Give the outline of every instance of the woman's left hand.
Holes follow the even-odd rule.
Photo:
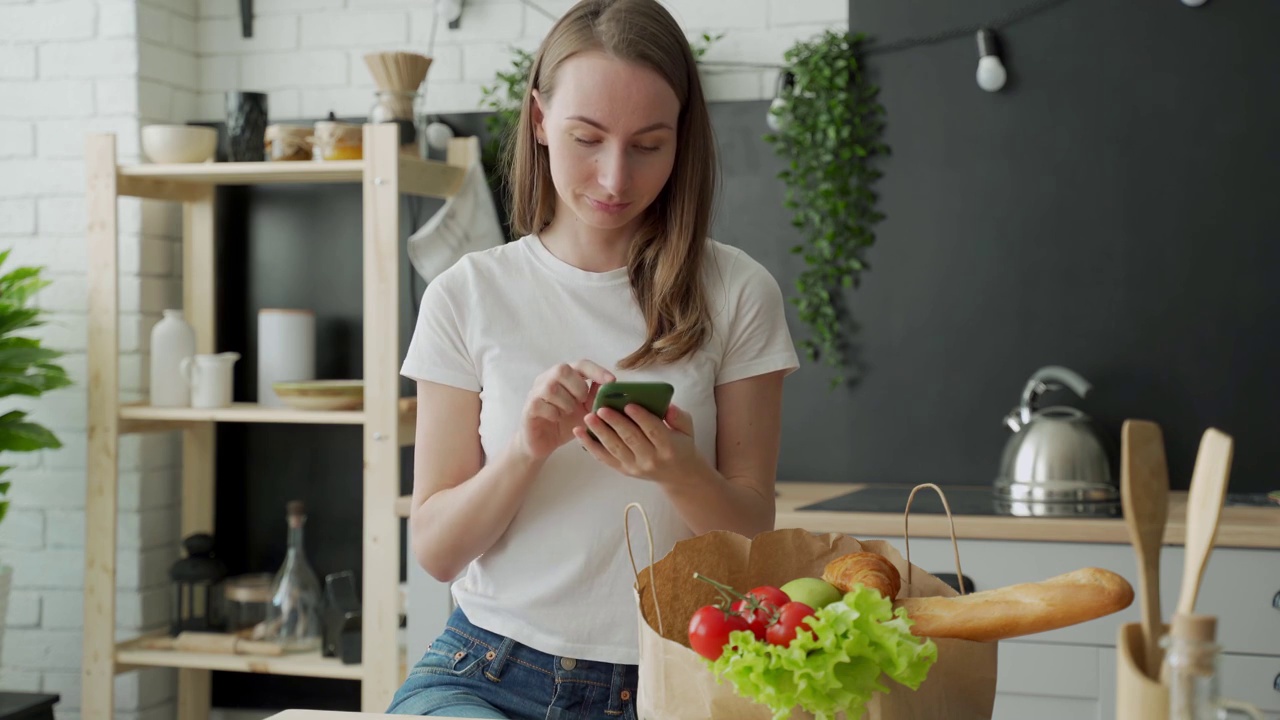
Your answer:
[[[576,427],[573,432],[585,449],[597,459],[622,474],[663,484],[676,483],[687,480],[702,461],[694,444],[694,425],[690,414],[672,404],[663,420],[636,404],[629,404],[625,414],[606,407],[584,417],[585,427]],[[592,440],[588,430],[598,438]]]

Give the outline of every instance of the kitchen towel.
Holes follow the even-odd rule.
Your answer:
[[[429,282],[467,253],[498,246],[506,242],[494,200],[486,180],[480,156],[479,143],[472,140],[469,144],[471,153],[463,183],[458,193],[448,198],[442,207],[419,229],[408,238],[408,255],[415,269],[422,278]]]

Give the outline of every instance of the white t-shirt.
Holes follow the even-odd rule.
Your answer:
[[[675,385],[673,402],[693,415],[697,450],[714,466],[716,453],[716,385],[799,365],[786,320],[780,287],[766,269],[742,251],[709,239],[704,271],[713,319],[713,335],[702,349],[674,365],[619,371],[617,363],[636,349],[646,336],[643,317],[631,291],[625,267],[602,273],[581,270],[552,255],[536,236],[466,255],[428,285],[401,374],[480,393],[480,437],[486,458],[501,454],[519,427],[523,406],[536,377],[558,363],[589,359],[609,369],[622,381],[662,380]],[[630,501],[642,504],[652,526],[656,560],[691,533],[656,483],[624,476],[603,465],[572,440],[551,454],[505,534],[452,585],[454,599],[474,624],[550,654],[613,663],[638,664],[638,629],[632,588],[635,578],[627,553],[623,510]],[[648,565],[648,549],[638,512],[630,524],[638,569]]]

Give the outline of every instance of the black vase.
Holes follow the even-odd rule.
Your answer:
[[[227,92],[225,97],[226,105],[226,121],[227,127],[226,150],[227,162],[265,161],[265,132],[268,122],[268,101],[266,93],[252,92]]]

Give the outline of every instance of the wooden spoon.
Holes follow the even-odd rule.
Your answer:
[[[1121,498],[1128,533],[1137,555],[1140,580],[1141,614],[1143,637],[1143,654],[1138,660],[1139,669],[1153,679],[1159,677],[1161,662],[1158,640],[1162,632],[1159,578],[1160,554],[1167,521],[1169,483],[1162,431],[1156,423],[1143,420],[1126,420],[1122,427]]]
[[[1188,496],[1184,570],[1177,610],[1181,614],[1193,614],[1208,557],[1215,543],[1233,455],[1233,438],[1213,428],[1208,428],[1202,437],[1194,469]]]

